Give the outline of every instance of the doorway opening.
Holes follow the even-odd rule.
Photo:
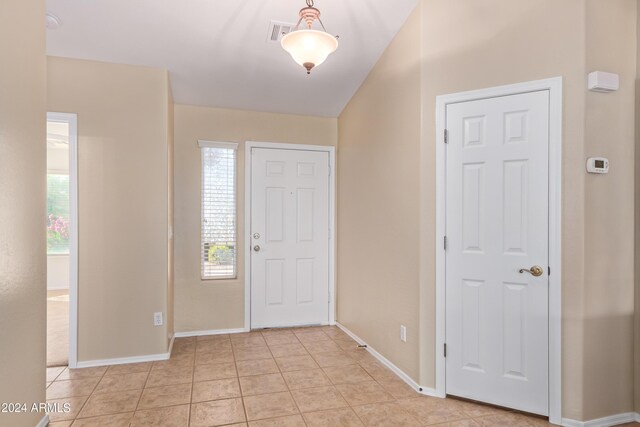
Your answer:
[[[77,119],[75,114],[61,113],[47,113],[47,209],[46,228],[47,252],[47,367],[68,366],[74,367],[76,363],[77,313],[76,307],[77,293],[77,146]]]

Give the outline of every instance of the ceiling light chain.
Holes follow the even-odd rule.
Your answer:
[[[300,18],[294,30],[284,36],[281,42],[284,49],[289,52],[295,61],[306,69],[309,75],[312,68],[322,63],[333,52],[338,48],[338,37],[328,34],[324,25],[320,18],[320,10],[314,7],[314,0],[306,0],[307,7],[300,10],[299,14]],[[312,27],[315,20],[319,22],[323,31],[313,30]],[[300,29],[300,24],[304,20],[306,24],[306,29]]]

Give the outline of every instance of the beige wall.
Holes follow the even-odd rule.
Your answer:
[[[392,42],[366,80],[341,114],[339,120],[338,188],[338,257],[337,320],[417,381],[419,376],[419,287],[419,185],[421,86],[421,15],[418,7]],[[407,343],[400,341],[400,325],[407,326]]]
[[[175,316],[175,328],[177,332],[236,328],[244,328],[244,262],[242,250],[238,254],[238,277],[234,280],[200,280],[200,273],[200,172],[200,154],[197,144],[197,139],[238,142],[237,195],[238,241],[243,242],[244,235],[244,142],[248,140],[302,144],[327,145],[337,146],[337,120],[333,119],[235,110],[175,105]]]
[[[3,0],[0,16],[0,54],[2,58],[0,69],[0,202],[0,305],[0,402],[23,402],[29,405],[45,401],[46,313],[46,237],[45,233],[46,193],[46,121],[45,90],[46,80],[45,42],[43,19],[45,11],[44,1]],[[10,414],[0,413],[0,425],[20,427],[36,425],[46,414],[41,413]]]
[[[635,227],[635,268],[634,272],[635,284],[634,294],[635,298],[634,311],[634,360],[634,389],[635,411],[640,413],[640,227]],[[635,135],[636,147],[640,142],[640,7],[637,7],[636,30],[636,74],[635,81],[636,85],[635,90],[636,95],[635,102]],[[640,221],[640,149],[635,149],[635,157],[635,222],[637,225]]]
[[[563,76],[563,254],[563,416],[580,420],[583,413],[582,385],[583,381],[583,361],[584,237],[584,154],[585,46],[585,6],[583,0],[552,1],[529,0],[514,2],[499,0],[449,2],[445,0],[423,0],[423,115],[424,121],[421,157],[421,209],[423,250],[421,276],[421,312],[426,314],[424,333],[421,340],[421,383],[429,387],[435,384],[434,334],[435,256],[433,241],[435,230],[435,176],[427,171],[433,171],[435,148],[435,97],[444,94],[558,76]],[[457,31],[449,31],[454,22]]]
[[[339,315],[351,317],[348,323],[377,349],[424,386],[435,387],[435,173],[435,102],[438,95],[558,76],[563,76],[563,277],[563,417],[583,420],[631,410],[633,253],[633,132],[633,79],[635,63],[635,0],[601,2],[586,0],[472,1],[422,0],[419,30],[411,18],[339,118],[340,135],[339,261]],[[389,218],[394,235],[393,247],[401,248],[407,262],[392,255],[391,262],[365,264],[364,257],[376,257],[375,251],[366,251],[367,233],[352,231],[358,214],[365,228]],[[397,322],[416,315],[409,301],[419,291],[419,356],[398,354]],[[413,80],[413,73],[399,60],[388,60],[401,51],[405,62],[415,61],[415,48],[421,44],[421,80],[413,86],[422,93],[422,138],[415,138],[415,98],[403,90],[403,83]],[[620,73],[623,81],[620,92],[608,95],[587,93],[586,74],[592,67]],[[376,164],[378,152],[385,152],[401,176],[382,180],[373,176],[370,183],[356,187],[356,175]],[[610,156],[613,169],[608,176],[587,176],[584,164],[587,155]],[[401,219],[394,218],[377,196],[400,208]],[[405,304],[385,312],[391,298],[397,298],[400,293]],[[360,287],[356,278],[371,276],[386,280],[364,280],[368,288]],[[391,135],[398,139],[383,150],[379,144]],[[403,179],[419,173],[419,186]],[[404,120],[393,120],[394,112],[405,113]],[[403,189],[394,195],[388,188],[391,184]],[[408,230],[419,230],[419,244]],[[406,286],[398,286],[398,277],[408,280]],[[420,363],[417,375],[411,360]],[[347,306],[356,311],[342,313]],[[419,153],[419,162],[410,154]]]
[[[633,378],[634,244],[634,124],[636,57],[636,0],[618,0],[609,2],[586,0],[586,72],[597,70],[610,71],[620,74],[620,90],[608,94],[588,92],[586,98],[585,156],[608,156],[611,166],[607,176],[584,174],[585,188],[584,320],[583,419],[592,419],[633,410]]]
[[[161,311],[167,316],[168,292],[168,176],[169,90],[166,71],[141,67],[51,57],[48,61],[48,107],[50,111],[78,113],[79,203],[79,281],[78,360],[83,361],[162,353],[167,351],[167,321],[163,327],[153,327],[153,312]]]

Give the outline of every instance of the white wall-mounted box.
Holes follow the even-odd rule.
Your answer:
[[[610,73],[601,71],[595,71],[588,74],[588,89],[592,91],[601,92],[611,92],[615,91],[619,89],[619,75],[614,73]]]

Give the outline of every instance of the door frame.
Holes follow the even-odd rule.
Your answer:
[[[549,266],[551,270],[549,277],[549,302],[548,306],[549,326],[549,369],[548,374],[549,422],[556,424],[561,424],[562,389],[561,384],[561,298],[562,294],[561,283],[561,205],[562,173],[562,77],[546,79],[437,96],[436,101],[436,335],[435,346],[436,362],[436,393],[443,398],[446,394],[446,364],[443,350],[446,336],[445,324],[446,320],[446,254],[443,243],[445,235],[446,215],[446,152],[444,142],[444,132],[446,128],[446,109],[449,104],[548,90],[549,94],[549,246]]]
[[[69,241],[69,266],[70,270],[69,283],[69,343],[68,366],[71,368],[77,368],[78,345],[78,157],[77,134],[77,114],[73,113],[51,112],[47,112],[47,121],[69,123],[69,173],[70,207],[70,219],[71,223]]]
[[[335,325],[335,294],[336,272],[335,268],[336,252],[336,229],[335,225],[336,213],[336,175],[335,146],[326,146],[282,143],[251,141],[245,141],[245,153],[244,212],[244,276],[245,290],[244,294],[245,302],[244,328],[247,332],[251,330],[251,214],[251,182],[252,158],[251,153],[253,148],[327,152],[329,156],[329,229],[329,304],[329,308],[328,325]]]

